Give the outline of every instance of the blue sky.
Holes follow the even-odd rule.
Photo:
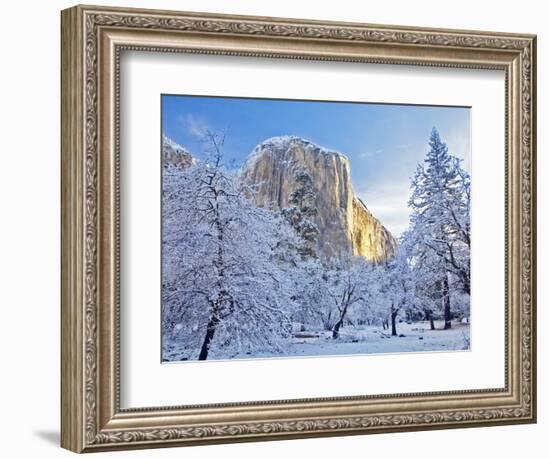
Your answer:
[[[226,132],[225,155],[227,161],[234,161],[238,165],[242,164],[257,144],[270,137],[282,135],[296,135],[307,139],[321,146],[344,153],[350,160],[353,189],[378,219],[397,236],[407,227],[409,212],[406,203],[410,192],[409,185],[417,164],[423,160],[428,149],[427,141],[432,127],[436,127],[452,154],[463,159],[463,167],[470,172],[470,109],[462,107],[446,107],[335,102],[326,102],[162,95],[162,129],[165,134],[200,158],[203,150],[202,136],[206,130]]]

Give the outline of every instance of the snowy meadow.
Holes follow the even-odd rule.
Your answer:
[[[295,136],[270,137],[255,147],[240,164],[229,166],[225,152],[226,136],[209,130],[201,131],[202,151],[197,155],[165,136],[163,143],[162,236],[162,360],[166,362],[182,361],[434,351],[461,351],[470,349],[470,178],[460,159],[452,154],[435,127],[426,137],[424,157],[410,173],[407,207],[409,212],[408,227],[399,234],[392,234],[353,190],[350,168],[355,166],[343,153],[332,151]]]

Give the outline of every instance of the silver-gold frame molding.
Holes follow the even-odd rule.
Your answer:
[[[62,254],[62,375],[62,399],[61,446],[77,452],[370,433],[534,422],[536,417],[536,236],[535,89],[536,36],[530,35],[325,22],[305,20],[81,6],[62,11]],[[121,409],[119,401],[118,304],[119,273],[118,254],[119,65],[120,53],[127,49],[149,52],[174,52],[466,68],[503,70],[506,76],[505,103],[506,186],[502,193],[506,203],[506,273],[505,388],[499,389],[328,398],[196,406],[176,406],[142,409]]]

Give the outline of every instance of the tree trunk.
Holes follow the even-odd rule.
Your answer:
[[[443,288],[444,310],[444,318],[445,322],[444,329],[451,329],[451,306],[449,290],[449,286],[447,274],[445,273],[443,280]]]
[[[219,313],[223,300],[224,294],[223,290],[224,286],[225,271],[224,266],[224,254],[223,250],[224,240],[224,227],[220,220],[220,214],[217,190],[213,190],[215,204],[214,209],[215,226],[217,231],[218,246],[217,253],[217,262],[214,263],[218,274],[217,286],[218,292],[217,302],[211,303],[212,311],[208,321],[205,337],[199,354],[198,360],[206,360],[209,352],[210,346],[214,336],[217,325],[220,320]],[[212,183],[212,178],[210,181],[210,186]]]
[[[471,289],[470,283],[470,279],[469,275],[464,274],[463,286],[464,292],[470,295]]]
[[[213,339],[218,322],[218,318],[213,314],[208,321],[206,334],[199,354],[198,360],[206,360],[208,355],[210,345]]]
[[[332,338],[336,340],[339,336],[339,331],[341,327],[343,327],[344,322],[346,318],[346,314],[350,303],[351,297],[353,293],[354,288],[350,289],[345,292],[344,297],[342,301],[342,307],[340,313],[339,319],[335,324],[332,330]]]
[[[334,326],[332,330],[332,337],[333,339],[337,339],[339,336],[339,332],[340,328],[342,325],[342,320],[339,320]]]
[[[425,315],[427,320],[429,320],[430,324],[430,330],[435,330],[435,327],[433,317],[433,312],[430,310],[425,310]]]
[[[393,311],[392,309],[391,316],[391,325],[392,329],[391,334],[393,336],[397,336],[396,323],[397,311]]]

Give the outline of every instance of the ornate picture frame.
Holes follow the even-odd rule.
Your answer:
[[[536,422],[536,36],[529,35],[285,19],[86,6],[76,6],[62,12],[62,152],[62,279],[61,330],[62,391],[61,446],[76,452],[84,452],[260,440],[267,440],[526,423]],[[120,55],[125,51],[160,52],[441,67],[503,71],[505,75],[505,176],[506,184],[505,259],[505,387],[474,390],[315,398],[289,400],[123,409],[120,403],[119,289],[120,275],[119,228],[120,116]]]

